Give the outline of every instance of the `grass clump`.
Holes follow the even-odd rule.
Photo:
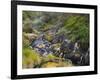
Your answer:
[[[36,65],[40,64],[41,60],[41,57],[40,56],[36,51],[29,48],[24,48],[23,51],[23,69],[24,67],[28,68],[32,68]]]

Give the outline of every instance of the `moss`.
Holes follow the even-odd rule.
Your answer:
[[[47,57],[47,59],[51,60],[49,59],[55,59],[57,57],[52,54],[48,54]]]
[[[68,48],[68,50],[61,51],[60,49],[61,45],[63,42],[65,38],[69,40],[72,42],[70,43],[76,43],[74,42],[78,41],[80,46],[79,46],[81,51],[85,51],[86,52],[89,46],[89,15],[87,14],[63,13],[56,13],[36,11],[23,11],[23,59],[23,68],[37,68],[37,67],[42,65],[42,67],[56,67],[73,66],[70,60],[67,60],[60,58],[60,53],[71,53],[71,49],[70,52]],[[41,56],[34,50],[30,48],[29,48],[31,43],[38,38],[41,34],[46,34],[43,37],[43,39],[45,39],[49,42],[51,42],[51,47],[53,51],[51,52],[56,52],[45,56]],[[62,39],[60,39],[56,38],[56,35],[60,36],[61,34],[61,37],[63,33],[64,38]],[[77,52],[75,54],[76,57],[79,57],[81,53]],[[54,42],[56,43],[56,40],[57,40],[57,44],[55,44],[53,44],[53,38],[54,40],[55,38]],[[27,34],[34,34],[33,36],[25,35]],[[45,46],[43,45],[39,46],[42,48],[45,48]],[[59,56],[59,57],[54,56],[57,55]],[[43,63],[45,64],[42,64]]]
[[[41,67],[45,68],[49,68],[52,67],[50,68],[55,67],[69,67],[73,66],[71,61],[65,60],[67,61],[63,61],[59,60],[58,62],[51,62],[49,61],[43,64]]]
[[[39,35],[41,33],[37,30],[35,29],[34,28],[32,32],[35,34]]]
[[[34,67],[36,65],[41,63],[41,56],[35,50],[31,50],[30,48],[25,48],[23,49],[23,65],[26,65],[26,67],[29,67],[30,66],[30,68]],[[30,65],[31,65],[31,66]],[[23,66],[24,67],[24,66]]]
[[[24,23],[23,26],[23,32],[30,33],[32,33],[33,29],[32,28],[32,23],[30,22],[28,23]]]
[[[21,35],[24,35],[22,37],[22,41],[23,47],[29,47],[30,41],[29,43],[29,39],[25,36],[25,32]]]
[[[61,44],[62,43],[55,43],[57,44],[53,44],[54,49],[59,48],[60,48]]]
[[[48,62],[44,64],[43,63],[42,67],[46,68],[55,67],[56,67],[60,64],[53,62]]]
[[[50,41],[50,43],[53,39],[53,35],[49,33],[46,33],[44,36],[46,40]]]

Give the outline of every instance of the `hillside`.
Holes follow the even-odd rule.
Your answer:
[[[82,66],[89,65],[89,16],[88,14],[84,14],[66,13],[48,12],[30,11],[23,11],[23,68],[34,68],[51,67],[61,67],[78,66]]]

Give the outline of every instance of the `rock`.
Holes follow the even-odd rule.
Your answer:
[[[46,55],[50,53],[52,53],[51,48],[51,43],[48,41],[44,39],[43,40],[43,36],[40,36],[40,37],[33,42],[32,42],[31,46],[35,49],[42,55]]]
[[[24,35],[30,42],[34,39],[37,38],[37,35],[33,33],[24,33]]]
[[[89,65],[90,63],[90,59],[89,52],[89,48],[88,51],[85,53],[83,55],[80,61],[80,64],[83,65]]]
[[[68,52],[68,54],[72,52],[74,48],[74,44],[69,42],[68,40],[65,40],[62,44],[60,49],[62,53],[63,52],[65,54],[67,54]]]
[[[73,64],[78,65],[80,65],[80,63],[79,63],[81,59],[81,55],[80,54],[76,54],[70,53],[71,54],[66,54],[65,57],[66,59],[70,59],[71,60]]]
[[[60,34],[62,35],[55,35],[55,36],[52,42],[53,44],[58,43],[60,43],[64,41],[65,39],[65,38],[64,34]]]

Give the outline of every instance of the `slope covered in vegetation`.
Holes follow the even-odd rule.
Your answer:
[[[28,11],[23,11],[23,59],[23,68],[34,68],[51,67],[61,67],[78,66],[82,66],[89,65],[89,15],[87,14],[82,14],[68,13],[50,12],[29,11]]]

